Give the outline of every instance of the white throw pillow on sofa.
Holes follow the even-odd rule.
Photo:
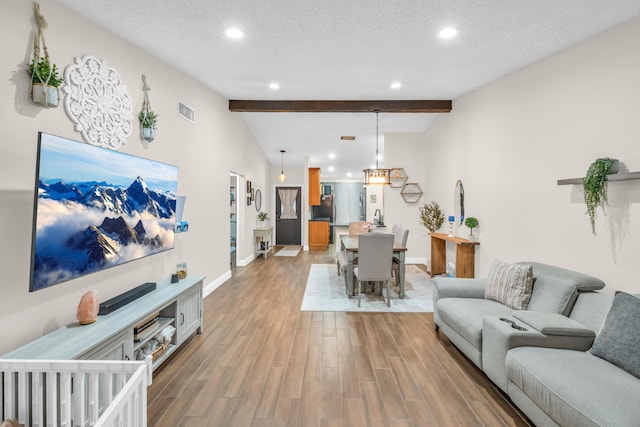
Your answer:
[[[496,259],[491,266],[485,290],[485,299],[494,300],[516,310],[526,310],[532,293],[533,281],[533,266],[526,264],[509,264]]]

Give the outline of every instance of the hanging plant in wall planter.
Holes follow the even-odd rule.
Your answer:
[[[138,118],[140,123],[140,128],[141,136],[145,141],[151,142],[155,139],[157,120],[158,116],[151,108],[148,95],[150,88],[146,80],[146,76],[142,74],[144,96],[144,100],[142,109],[139,114]]]
[[[31,77],[31,87],[30,92],[32,102],[47,107],[57,107],[59,102],[59,88],[63,81],[56,64],[52,64],[50,60],[47,47],[44,38],[43,30],[48,25],[39,10],[39,5],[36,1],[34,4],[34,13],[36,24],[36,29],[31,64],[30,62],[28,72]],[[40,42],[42,42],[42,49],[45,55],[41,56]]]
[[[599,206],[604,210],[607,203],[607,174],[618,173],[619,167],[619,161],[608,157],[596,159],[589,167],[583,180],[584,194],[584,198],[593,234],[596,235],[595,227],[596,211]]]
[[[139,120],[141,128],[141,137],[145,140],[150,142],[154,140],[156,132],[157,119],[158,115],[154,111],[150,110],[146,112],[142,110],[139,114]]]

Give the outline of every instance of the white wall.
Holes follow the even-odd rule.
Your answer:
[[[407,244],[408,250],[406,254],[407,262],[427,264],[428,231],[419,222],[419,207],[433,199],[434,187],[442,185],[442,181],[432,182],[427,179],[427,172],[431,164],[437,161],[430,153],[429,149],[424,146],[424,135],[416,133],[385,133],[385,166],[404,168],[408,176],[408,183],[418,183],[421,187],[424,194],[418,203],[406,203],[400,194],[401,188],[393,188],[386,186],[384,190],[384,205],[385,223],[390,231],[393,224],[401,224],[410,229]]]
[[[456,180],[461,178],[465,189],[466,215],[479,218],[479,227],[474,232],[479,238],[476,260],[476,276],[486,275],[491,261],[497,257],[506,261],[531,260],[549,263],[595,275],[613,288],[633,292],[640,292],[640,283],[637,279],[637,259],[640,252],[640,181],[614,182],[609,185],[609,205],[606,216],[599,213],[596,237],[591,234],[580,186],[557,186],[556,180],[583,176],[590,163],[597,158],[606,156],[618,158],[631,171],[640,171],[640,126],[638,100],[640,89],[640,56],[636,41],[640,39],[640,18],[628,23],[497,81],[454,101],[452,113],[439,115],[419,142],[414,135],[385,135],[386,155],[390,164],[406,167],[410,178],[416,177],[425,192],[422,202],[437,200],[447,213],[453,211],[453,192]],[[390,196],[386,198],[385,208],[389,223],[417,218],[417,209],[409,206],[394,208]],[[427,245],[412,238],[427,233],[413,222],[410,237],[411,246],[418,243],[423,254],[428,255]],[[422,163],[423,175],[418,169]]]
[[[143,98],[141,75],[145,74],[151,87],[150,98],[152,107],[159,115],[158,135],[152,144],[142,143],[136,131],[120,151],[180,166],[178,194],[187,196],[184,217],[190,223],[190,231],[176,236],[175,249],[33,293],[28,293],[37,135],[41,131],[81,140],[62,108],[44,109],[28,102],[28,77],[23,67],[30,57],[33,34],[33,2],[20,0],[5,0],[0,7],[0,44],[3,57],[0,67],[0,116],[2,120],[2,137],[0,141],[0,220],[3,226],[0,232],[0,269],[2,273],[0,307],[0,354],[75,320],[77,305],[82,294],[91,289],[97,289],[101,302],[144,282],[165,279],[173,272],[177,261],[187,261],[189,274],[206,276],[205,284],[219,284],[229,275],[229,214],[228,209],[229,173],[232,171],[251,178],[257,186],[265,188],[268,181],[269,166],[264,155],[238,113],[229,113],[227,100],[172,68],[92,24],[51,0],[40,0],[41,10],[49,24],[45,34],[52,60],[62,69],[76,57],[90,53],[118,71],[133,101],[135,116],[141,107]],[[176,115],[178,99],[196,110],[196,124],[189,123]],[[239,258],[247,257],[252,251],[250,235],[246,234]],[[254,209],[241,212],[245,221],[254,224],[256,213]],[[270,209],[270,198],[264,198],[265,209]]]

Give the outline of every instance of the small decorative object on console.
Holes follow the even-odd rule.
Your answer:
[[[85,293],[81,298],[77,310],[77,318],[80,324],[83,325],[90,324],[96,321],[99,308],[98,295],[97,291],[91,290]]]
[[[185,262],[181,262],[176,264],[176,272],[180,280],[185,279],[187,276],[187,265]]]

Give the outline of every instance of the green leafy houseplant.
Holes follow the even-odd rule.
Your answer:
[[[49,86],[57,88],[64,82],[57,68],[56,64],[51,64],[48,58],[42,56],[37,63],[33,59],[29,67],[29,73],[32,79],[32,83],[37,84],[45,83]]]
[[[440,229],[444,221],[444,215],[442,212],[440,207],[436,201],[432,201],[428,204],[423,204],[423,206],[419,208],[420,214],[420,220],[423,226],[424,226],[432,233]]]
[[[268,220],[268,214],[266,212],[262,211],[258,213],[258,218],[260,221],[264,221]]]
[[[470,234],[472,237],[473,233],[473,229],[477,227],[479,223],[476,217],[467,217],[464,221],[465,226],[467,226],[470,230]]]
[[[596,159],[589,167],[583,180],[584,194],[584,198],[593,234],[596,235],[595,226],[596,214],[596,210],[599,205],[603,210],[607,202],[607,175],[611,167],[617,160],[608,157]]]
[[[157,122],[158,115],[154,111],[150,110],[148,112],[142,111],[140,112],[138,117],[140,124],[142,128],[150,128],[155,129]]]

